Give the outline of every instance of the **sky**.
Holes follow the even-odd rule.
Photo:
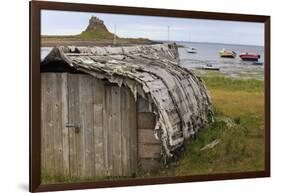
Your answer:
[[[152,40],[162,40],[181,41],[206,42],[232,44],[254,45],[263,46],[264,44],[264,23],[244,22],[239,22],[216,20],[196,19],[180,18],[132,15],[118,14],[96,13],[65,11],[43,10],[41,12],[41,35],[76,35],[85,30],[89,22],[90,16],[96,16],[102,20],[103,20],[108,30],[114,33],[114,25],[115,27],[117,36],[127,38],[136,38],[140,37],[144,38],[148,38]]]

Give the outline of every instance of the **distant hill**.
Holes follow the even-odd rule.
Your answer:
[[[84,31],[79,35],[78,36],[82,39],[88,40],[99,39],[111,39],[111,41],[114,37],[114,34],[108,31],[108,30],[104,24],[104,22],[98,18],[93,16],[94,17],[91,17],[89,21],[89,25],[87,27],[85,31]]]
[[[71,45],[82,46],[93,46],[98,45],[102,46],[107,45],[111,45],[113,44],[114,34],[108,30],[103,21],[98,18],[99,17],[92,16],[89,21],[88,25],[84,31],[77,35],[71,35],[65,36],[67,35],[57,36],[59,35],[53,36],[42,36],[41,41],[41,45],[44,46]],[[121,38],[116,35],[115,34],[116,44],[119,45],[124,45],[147,44],[152,44],[157,42],[155,42],[145,38]]]

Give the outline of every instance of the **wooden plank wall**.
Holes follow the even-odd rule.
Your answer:
[[[69,166],[65,159],[65,153],[67,153],[67,148],[63,145],[66,145],[64,140],[65,135],[65,131],[62,126],[64,124],[66,111],[65,106],[65,101],[63,95],[65,93],[64,80],[64,75],[59,75],[54,73],[47,75],[43,74],[41,78],[42,85],[41,90],[41,140],[41,149],[42,157],[41,162],[42,168],[42,172],[46,173],[46,172],[50,175],[63,175],[68,173],[68,168]]]
[[[138,112],[137,116],[138,118],[137,124],[138,130],[138,156],[140,168],[141,171],[151,171],[159,169],[161,165],[160,161],[161,145],[160,141],[155,138],[154,134],[154,130],[156,122],[156,118],[155,116],[151,111],[151,107],[149,102],[140,97],[139,96],[137,105],[138,107]]]
[[[136,109],[136,103],[132,95],[129,90],[123,87],[119,87],[94,78],[88,75],[82,74],[56,73],[41,73],[41,102],[42,156],[42,171],[51,176],[79,177],[84,178],[92,178],[108,176],[132,176],[136,172],[137,166],[137,132]]]

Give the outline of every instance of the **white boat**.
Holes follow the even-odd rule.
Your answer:
[[[187,50],[188,53],[192,53],[193,54],[197,53],[197,50],[195,48],[191,47],[190,46]]]
[[[202,65],[201,69],[206,70],[213,70],[218,71],[221,69],[219,67],[215,67],[211,64],[207,64],[203,66]]]

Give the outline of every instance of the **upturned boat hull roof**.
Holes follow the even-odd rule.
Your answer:
[[[182,146],[185,140],[197,133],[199,129],[204,126],[212,115],[211,102],[203,81],[188,70],[180,66],[177,46],[174,44],[157,44],[155,45],[144,45],[125,47],[55,47],[44,60],[41,65],[41,69],[52,69],[52,66],[59,69],[59,65],[64,66],[60,70],[68,68],[78,72],[83,72],[100,79],[105,79],[120,86],[124,85],[130,89],[136,100],[138,95],[150,101],[157,119],[157,123],[155,127],[155,137],[162,141],[163,156],[171,157],[176,149]]]

